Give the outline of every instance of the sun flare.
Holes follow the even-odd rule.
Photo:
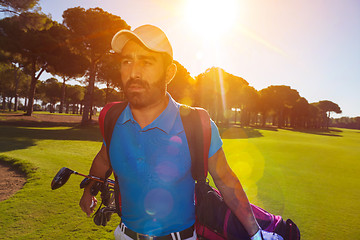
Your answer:
[[[204,37],[208,37],[215,32],[219,35],[223,34],[230,30],[236,23],[239,8],[238,1],[234,0],[188,0],[185,10],[185,17],[192,29]]]

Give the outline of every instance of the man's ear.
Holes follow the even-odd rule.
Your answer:
[[[169,84],[171,81],[175,76],[177,71],[177,67],[175,63],[171,63],[167,68],[166,73],[166,84]]]

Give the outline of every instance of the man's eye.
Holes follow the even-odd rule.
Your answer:
[[[127,65],[131,63],[131,61],[129,60],[122,60],[121,64],[123,65]]]

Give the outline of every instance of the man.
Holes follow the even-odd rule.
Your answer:
[[[161,239],[197,239],[193,226],[195,222],[194,189],[195,183],[191,174],[191,160],[186,138],[179,112],[179,104],[173,100],[166,90],[168,85],[176,73],[176,65],[172,62],[173,58],[172,48],[165,34],[157,27],[150,25],[144,25],[132,31],[122,30],[113,37],[112,44],[113,50],[120,54],[121,76],[121,85],[129,103],[118,119],[113,131],[108,157],[104,143],[94,159],[90,171],[91,175],[104,177],[111,165],[118,178],[122,202],[122,221],[114,233],[116,239],[133,239],[129,236],[140,236],[142,240],[152,237],[168,236]],[[209,172],[212,176],[225,201],[242,223],[252,239],[262,239],[263,232],[258,225],[254,216],[247,198],[239,181],[228,165],[222,146],[222,142],[216,125],[211,121],[212,136],[208,164]],[[90,195],[90,185],[85,188],[80,204],[83,211],[90,216],[96,204],[96,198]]]

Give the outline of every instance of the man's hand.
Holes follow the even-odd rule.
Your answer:
[[[83,194],[79,204],[82,210],[86,213],[88,217],[93,213],[94,209],[95,208],[97,204],[97,200],[96,197],[91,195],[90,192],[85,190]]]
[[[97,154],[92,163],[92,165],[90,171],[90,175],[96,176],[101,178],[105,178],[106,173],[110,168],[110,164],[109,160],[107,156],[106,148],[104,144],[102,144],[102,146],[100,150]],[[84,188],[84,192],[81,199],[79,204],[82,210],[89,216],[90,216],[97,204],[97,200],[93,195],[92,197],[90,189],[94,183],[94,181],[92,181]]]
[[[283,238],[279,235],[275,233],[271,232],[268,232],[260,229],[255,235],[251,237],[251,240],[283,240]]]

